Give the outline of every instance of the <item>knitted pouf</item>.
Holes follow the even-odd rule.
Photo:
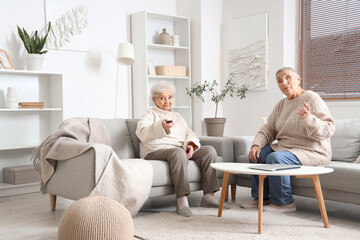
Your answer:
[[[133,220],[128,210],[123,205],[116,201],[108,198],[97,196],[93,196],[89,197],[83,198],[75,202],[65,211],[60,220],[58,230],[58,240],[78,240],[82,239],[87,240],[98,240],[102,239],[113,240],[129,240],[133,239],[134,229]]]

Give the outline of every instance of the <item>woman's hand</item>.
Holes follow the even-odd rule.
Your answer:
[[[188,159],[189,159],[193,156],[194,150],[193,146],[189,144],[187,147],[187,152],[186,150],[187,154]]]
[[[303,104],[304,106],[300,109],[298,110],[298,114],[301,119],[305,119],[310,114],[310,110],[311,110],[309,105],[304,102]]]
[[[163,119],[162,121],[162,125],[167,135],[171,134],[170,133],[170,128],[172,128],[174,124],[173,122],[167,123],[166,121],[169,119]]]
[[[250,160],[255,163],[257,162],[257,160],[259,157],[261,149],[260,148],[258,145],[254,145],[250,150],[249,155]]]

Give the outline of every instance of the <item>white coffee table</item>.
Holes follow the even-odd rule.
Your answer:
[[[301,166],[301,168],[286,170],[274,171],[274,172],[251,169],[248,167],[253,164],[247,163],[212,163],[211,166],[215,169],[222,171],[224,171],[223,181],[222,186],[227,186],[230,173],[231,174],[238,174],[257,175],[259,176],[258,213],[258,233],[261,234],[262,230],[263,206],[263,199],[264,179],[268,176],[279,176],[284,175],[293,176],[301,178],[311,178],[313,183],[320,210],[324,223],[325,228],[329,228],[329,224],[326,210],[321,187],[319,178],[319,174],[324,174],[333,172],[332,168],[325,167],[321,167]],[[221,195],[218,213],[218,217],[222,216],[223,205],[225,200],[225,196],[227,192],[227,187],[222,187]]]

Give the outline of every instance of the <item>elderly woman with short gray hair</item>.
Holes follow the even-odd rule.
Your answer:
[[[140,140],[140,154],[142,158],[150,160],[163,160],[169,162],[170,173],[175,189],[177,200],[176,211],[180,216],[188,217],[192,215],[186,196],[190,194],[190,188],[188,178],[188,160],[191,159],[197,164],[201,171],[204,196],[201,202],[201,207],[218,207],[219,201],[215,198],[214,193],[219,190],[219,185],[216,170],[210,167],[210,164],[214,162],[217,156],[216,150],[211,146],[201,146],[199,140],[196,135],[187,125],[185,120],[181,117],[179,113],[171,111],[175,91],[175,87],[165,81],[160,81],[151,88],[152,99],[155,106],[147,111],[138,122],[136,134]]]
[[[318,94],[310,90],[303,89],[300,84],[300,76],[291,67],[285,67],[280,69],[276,73],[276,79],[278,87],[286,97],[282,99],[278,102],[269,116],[266,123],[256,135],[249,153],[249,158],[251,163],[260,164],[278,164],[301,165],[313,166],[330,164],[331,156],[330,137],[335,132],[334,121],[328,109],[326,104]],[[296,206],[293,198],[289,176],[268,176],[264,182],[264,211],[281,212],[292,212],[296,211]],[[253,200],[242,204],[241,207],[246,208],[257,208],[258,204],[258,176],[251,176],[252,193]]]

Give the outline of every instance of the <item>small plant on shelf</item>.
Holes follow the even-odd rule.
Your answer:
[[[23,27],[22,29],[18,26],[17,25],[18,33],[19,37],[20,37],[24,44],[24,46],[29,54],[43,54],[47,53],[47,50],[43,50],[44,47],[49,33],[51,29],[51,22],[49,22],[47,31],[45,35],[46,36],[39,37],[37,29],[35,32],[31,37]]]
[[[205,101],[204,94],[207,92],[211,94],[211,101],[212,101],[216,104],[215,113],[215,118],[217,118],[218,104],[219,102],[224,101],[226,97],[240,97],[240,99],[242,99],[246,97],[246,93],[248,89],[246,85],[238,86],[234,81],[234,74],[230,74],[230,76],[223,88],[219,92],[217,89],[218,85],[219,85],[215,79],[212,83],[207,81],[201,84],[197,82],[190,88],[186,88],[186,94],[193,98],[193,97],[197,97],[200,98],[204,103]]]

